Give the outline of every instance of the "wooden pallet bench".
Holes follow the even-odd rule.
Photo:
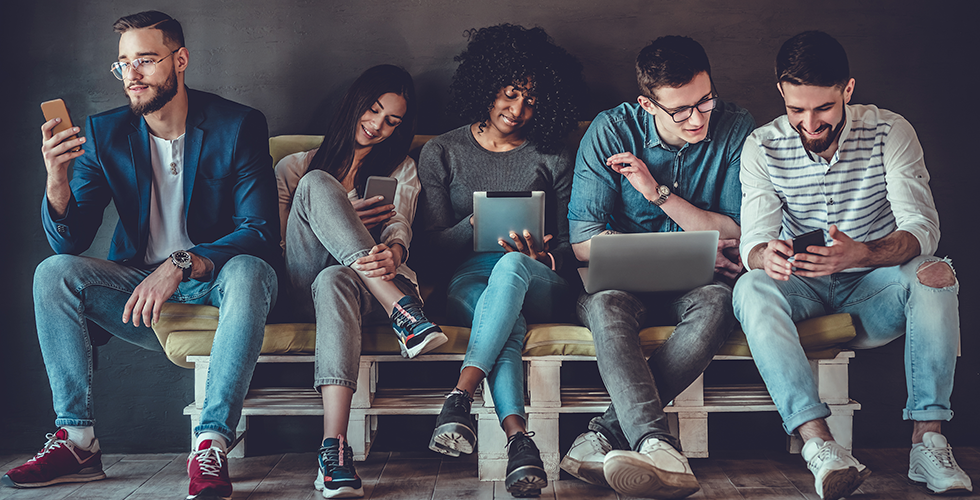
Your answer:
[[[558,479],[559,447],[559,416],[571,413],[603,413],[609,404],[609,396],[600,388],[562,387],[560,373],[563,362],[596,361],[593,356],[568,355],[524,356],[526,379],[526,411],[528,415],[528,430],[536,433],[535,439],[550,479]],[[380,363],[448,361],[462,361],[462,354],[427,354],[410,361],[398,355],[362,355],[347,436],[354,451],[355,460],[365,460],[377,431],[379,415],[437,415],[442,407],[445,389],[386,388],[378,376]],[[685,455],[694,458],[708,457],[708,414],[723,412],[775,412],[775,407],[763,384],[704,386],[703,375],[664,409],[668,414],[672,432],[679,437]],[[244,456],[247,452],[248,419],[254,416],[323,415],[321,396],[310,387],[251,389],[245,400],[237,445],[229,456]],[[828,422],[838,441],[846,448],[851,449],[853,413],[861,406],[848,397],[847,370],[853,351],[841,351],[834,358],[809,361],[818,382],[821,399],[829,404],[833,412]],[[474,401],[473,412],[478,422],[478,452],[480,480],[503,480],[507,459],[505,448],[506,438],[498,423],[489,391],[484,388]],[[191,416],[191,429],[198,425],[210,356],[187,356],[195,371],[195,400],[184,409],[184,414]],[[314,357],[308,354],[293,355],[261,355],[258,363],[313,363]],[[747,356],[718,355],[715,360],[748,360]],[[798,452],[802,444],[791,439],[790,451]]]

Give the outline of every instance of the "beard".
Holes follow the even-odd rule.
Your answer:
[[[825,138],[819,139],[808,139],[802,129],[802,122],[795,127],[799,135],[805,149],[814,153],[819,154],[827,150],[837,139],[844,125],[846,116],[846,112],[844,112],[841,119],[835,127],[829,132]],[[830,124],[823,124],[815,133],[826,128],[830,128]]]
[[[141,116],[155,112],[161,109],[173,99],[177,93],[177,85],[176,72],[173,70],[167,80],[160,86],[145,84],[147,87],[155,89],[156,92],[152,98],[142,103],[137,103],[130,97],[130,107],[131,111],[134,115]]]

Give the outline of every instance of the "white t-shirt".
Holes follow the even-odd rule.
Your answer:
[[[183,188],[184,158],[184,134],[174,140],[165,140],[150,134],[150,150],[153,175],[152,179],[149,221],[150,231],[145,258],[145,264],[153,265],[164,261],[175,251],[188,249],[194,246],[187,235]]]

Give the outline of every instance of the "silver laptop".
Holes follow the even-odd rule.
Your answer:
[[[501,238],[513,247],[514,243],[508,234],[513,231],[522,236],[525,229],[531,233],[535,248],[540,251],[544,234],[545,219],[545,191],[496,192],[487,192],[479,191],[473,193],[474,221],[474,252],[504,252],[497,239]]]
[[[713,281],[719,231],[702,231],[598,235],[591,238],[589,267],[578,269],[587,293],[593,293],[604,290],[620,290],[634,292],[687,291]]]

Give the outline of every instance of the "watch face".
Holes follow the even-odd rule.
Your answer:
[[[177,251],[172,254],[172,259],[175,265],[182,268],[191,266],[191,261],[190,254],[185,251]]]
[[[669,187],[661,183],[658,187],[658,194],[662,196],[666,196],[670,194],[670,190]]]

